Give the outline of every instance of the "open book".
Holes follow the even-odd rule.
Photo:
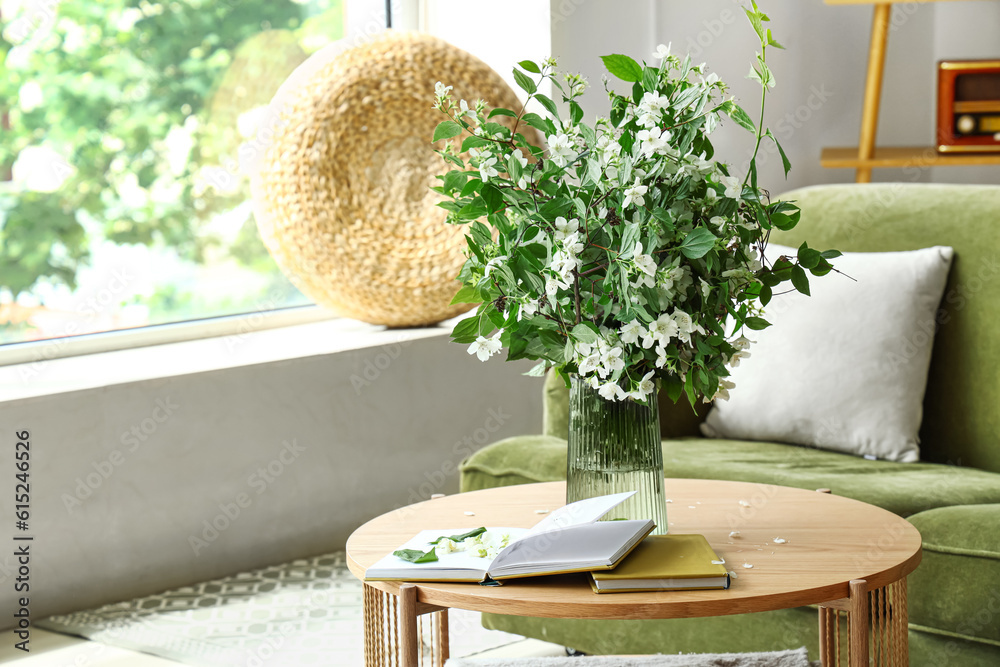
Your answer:
[[[597,521],[635,492],[626,492],[577,501],[553,511],[532,528],[489,528],[473,538],[472,545],[439,538],[462,537],[463,530],[434,529],[422,531],[395,551],[368,568],[365,575],[366,580],[488,582],[511,578],[563,573],[611,569],[654,529],[655,524],[649,520]],[[415,560],[427,562],[411,562],[398,554]]]

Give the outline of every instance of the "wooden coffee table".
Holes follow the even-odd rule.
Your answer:
[[[410,667],[418,665],[417,617],[431,613],[433,662],[441,665],[448,656],[447,608],[538,617],[606,619],[639,619],[722,616],[819,604],[820,655],[823,665],[838,665],[844,656],[851,667],[878,665],[908,665],[906,576],[919,565],[922,541],[917,530],[905,520],[881,508],[830,494],[772,485],[709,480],[666,479],[670,532],[703,534],[737,577],[728,590],[677,591],[596,595],[584,574],[514,580],[496,588],[472,584],[373,582],[364,584],[366,666],[379,667],[392,663]],[[347,542],[347,560],[352,573],[363,580],[365,569],[423,529],[470,529],[482,526],[530,527],[542,518],[537,510],[552,510],[564,504],[565,483],[555,482],[497,488],[443,497],[401,508],[373,519],[356,530]],[[847,637],[842,647],[840,627],[842,618]]]

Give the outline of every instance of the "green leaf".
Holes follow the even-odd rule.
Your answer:
[[[821,256],[825,259],[831,259],[842,256],[842,254],[839,250],[831,249],[830,250],[822,251]]]
[[[807,243],[804,242],[798,250],[797,255],[800,265],[806,269],[812,269],[819,265],[822,257],[820,252],[807,246]]]
[[[734,103],[730,103],[727,109],[728,115],[739,125],[752,133],[756,133],[757,130],[756,125],[747,112],[738,105]]]
[[[434,548],[426,552],[422,552],[418,550],[411,549],[397,550],[393,552],[393,555],[398,557],[405,561],[413,563],[423,563],[439,561]]]
[[[500,190],[490,183],[485,183],[481,189],[480,194],[486,206],[488,213],[494,213],[504,207],[505,204],[503,196]]]
[[[748,317],[745,321],[745,325],[752,330],[762,330],[772,325],[769,322],[762,318],[756,317]]]
[[[505,108],[501,108],[497,107],[490,111],[487,117],[488,119],[497,116],[503,116],[516,118],[517,114],[513,111]]]
[[[574,326],[572,330],[572,335],[574,339],[582,343],[589,344],[595,344],[599,338],[598,332],[594,324],[584,322]]]
[[[643,69],[634,59],[622,54],[610,54],[601,58],[608,72],[620,79],[629,82],[639,82],[643,74]]]
[[[545,374],[549,366],[549,363],[545,361],[540,361],[540,362],[524,373],[524,375],[534,377],[543,377]]]
[[[547,134],[552,134],[553,129],[549,123],[539,115],[534,113],[527,113],[522,116],[522,120],[529,125]]]
[[[659,79],[659,73],[657,69],[650,67],[646,67],[643,71],[642,79],[641,82],[644,89],[650,91],[656,90]]]
[[[524,60],[517,63],[521,68],[529,72],[540,75],[541,71],[538,65],[534,62],[530,60]]]
[[[461,288],[452,300],[451,305],[463,303],[478,304],[484,302],[479,289],[473,285],[464,285]]]
[[[773,38],[772,34],[770,29],[766,29],[766,40],[768,46],[772,46],[776,48],[784,50],[785,48]]]
[[[578,103],[574,101],[569,102],[570,109],[571,119],[574,124],[580,123],[584,115],[584,113],[582,109]]]
[[[463,127],[455,121],[447,120],[438,124],[434,132],[432,141],[434,142],[455,137],[463,132]]]
[[[800,266],[797,265],[792,267],[791,272],[791,281],[794,287],[800,292],[808,296],[810,295],[808,277],[804,269]]]
[[[558,108],[551,98],[542,94],[536,94],[535,99],[540,102],[545,109],[554,117],[558,118],[559,116]]]
[[[762,306],[766,306],[771,300],[773,295],[772,288],[766,284],[761,284],[759,295],[759,300]]]
[[[461,152],[465,153],[472,148],[477,148],[489,144],[489,140],[479,136],[471,135],[462,140]]]
[[[538,90],[533,80],[525,74],[516,68],[513,68],[513,74],[516,84],[529,94],[533,94]]]
[[[429,544],[435,545],[441,542],[442,540],[447,539],[453,542],[461,542],[468,538],[480,535],[488,531],[484,526],[465,533],[457,535],[443,536],[429,542]]]
[[[475,341],[479,334],[479,318],[476,314],[472,316],[460,321],[453,330],[451,337],[454,342],[461,344],[468,343],[470,344]]]
[[[786,178],[791,168],[791,165],[782,147],[776,138],[769,129],[765,133],[774,143],[778,150],[781,158],[785,176]]]
[[[704,256],[710,250],[714,247],[717,237],[710,231],[706,228],[700,227],[689,232],[679,247],[680,252],[686,257],[690,259],[698,259]]]

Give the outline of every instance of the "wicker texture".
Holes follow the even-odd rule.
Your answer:
[[[432,107],[437,80],[454,86],[453,95],[471,101],[481,98],[492,106],[520,109],[518,98],[500,76],[479,59],[436,38],[418,33],[388,32],[365,44],[341,52],[275,100],[279,120],[252,187],[261,235],[272,256],[297,287],[310,298],[344,316],[390,326],[430,325],[468,310],[468,304],[449,305],[460,285],[455,278],[464,260],[464,227],[445,224],[446,212],[435,205],[442,199],[428,189],[447,168],[429,141],[437,124],[446,118]]]

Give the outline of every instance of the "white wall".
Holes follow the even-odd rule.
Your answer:
[[[871,6],[829,6],[818,0],[762,0],[759,4],[770,17],[775,36],[788,50],[768,52],[778,84],[768,99],[766,119],[790,156],[794,168],[785,183],[776,154],[764,166],[762,182],[777,192],[808,184],[854,181],[854,170],[830,170],[818,166],[822,146],[857,146],[872,10]],[[607,113],[601,82],[601,55],[618,52],[649,60],[656,44],[672,42],[674,53],[690,51],[731,85],[739,103],[756,118],[759,90],[757,83],[744,78],[754,55],[756,38],[736,0],[634,0],[627,2],[607,0],[552,0],[552,49],[564,69],[584,73],[594,87],[584,105],[589,117]],[[1000,57],[1000,2],[897,4],[890,38],[878,141],[886,145],[931,145],[934,137],[937,60],[951,58]],[[874,171],[874,180],[1000,183],[1000,166]],[[745,162],[752,147],[750,134],[730,125],[719,130],[715,144],[719,158],[731,163]]]

